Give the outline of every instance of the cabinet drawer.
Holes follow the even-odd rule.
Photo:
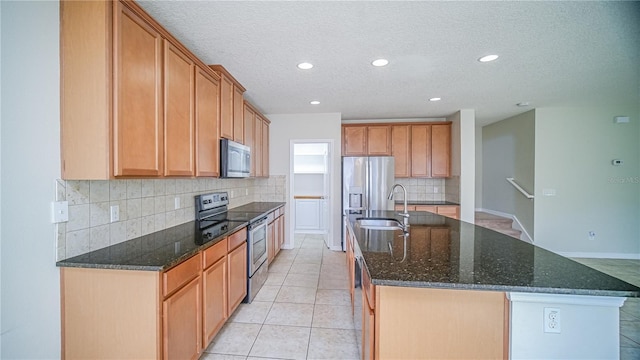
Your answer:
[[[230,251],[234,249],[243,243],[246,242],[247,238],[247,232],[246,228],[244,228],[239,231],[233,234],[228,237],[228,248],[227,246],[228,251]]]
[[[402,204],[395,204],[394,207],[395,210],[398,211],[404,211],[404,205]],[[417,206],[411,205],[407,205],[407,211],[417,211]]]
[[[181,287],[199,275],[201,267],[200,257],[196,255],[178,265],[163,273],[163,295],[165,297]]]
[[[426,211],[428,212],[437,213],[437,208],[436,206],[420,205],[416,205],[416,211]]]
[[[458,218],[459,207],[457,206],[438,206],[437,211],[438,214],[454,218]]]
[[[362,271],[362,283],[363,291],[366,295],[367,300],[369,305],[372,310],[375,308],[375,285],[371,284],[371,282],[368,271],[364,268]]]
[[[228,239],[227,237],[216,244],[208,248],[203,251],[203,269],[205,269],[212,265],[216,262],[223,257],[227,255]]]

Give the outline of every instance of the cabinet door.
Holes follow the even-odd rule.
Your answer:
[[[203,348],[206,348],[213,338],[224,324],[228,317],[227,308],[227,276],[227,258],[225,256],[203,272],[203,335],[204,341]]]
[[[163,302],[163,359],[198,359],[202,345],[201,316],[201,278],[197,277],[173,295]]]
[[[262,129],[262,170],[261,177],[269,177],[270,170],[269,169],[269,124],[267,120],[263,118]]]
[[[281,216],[274,221],[274,241],[273,239],[274,247],[274,258],[280,251],[282,226],[281,220]]]
[[[321,200],[317,199],[295,199],[295,209],[296,213],[295,220],[295,228],[298,230],[319,230],[320,228]]]
[[[378,156],[391,156],[391,126],[385,125],[379,126],[367,126],[367,155]]]
[[[255,166],[254,175],[257,177],[261,177],[263,172],[262,171],[262,150],[263,137],[262,135],[263,131],[263,127],[262,120],[259,116],[255,116],[254,119],[254,136],[255,151],[253,151],[251,156],[252,168]]]
[[[158,32],[138,16],[118,1],[116,8],[114,31],[114,100],[113,123],[114,176],[162,176],[163,156],[162,81],[162,38]]]
[[[394,158],[395,168],[395,177],[411,177],[410,153],[409,125],[400,125],[391,127],[392,138],[391,143],[391,154]]]
[[[451,124],[446,124],[444,125],[431,125],[431,177],[450,177],[451,128]]]
[[[227,260],[228,262],[228,314],[231,315],[242,301],[247,293],[247,244],[246,241],[228,254]]]
[[[431,138],[431,125],[411,125],[411,173],[412,177],[428,177],[431,175],[430,170],[431,146],[430,142]]]
[[[362,309],[363,313],[362,320],[362,337],[363,341],[362,346],[362,354],[364,360],[371,360],[375,359],[375,312],[370,306],[369,302],[368,302],[364,292],[363,293],[363,299],[362,297],[363,304]]]
[[[283,247],[285,240],[285,219],[284,212],[278,219],[278,220],[280,224],[279,230],[280,232],[278,236],[279,242],[278,249],[280,249]]]
[[[240,143],[244,143],[244,122],[243,118],[244,112],[244,106],[243,91],[238,87],[234,85],[233,100],[233,140]]]
[[[270,223],[267,226],[267,245],[268,263],[272,262],[275,256],[275,221]]]
[[[234,85],[231,79],[221,73],[220,90],[220,137],[232,140],[234,139],[234,122],[233,111],[234,101],[233,97],[234,93]]]
[[[219,82],[197,66],[195,79],[196,83],[195,99],[196,147],[196,176],[204,176],[215,177],[219,175]]]
[[[253,177],[255,176],[255,162],[253,158],[255,157],[256,151],[255,143],[254,138],[255,134],[255,113],[248,104],[245,103],[244,108],[244,113],[243,117],[244,125],[244,144],[250,148],[252,160],[250,170],[250,176]]]
[[[194,62],[165,39],[164,44],[164,134],[164,154],[165,176],[193,176],[194,172],[194,113],[193,109],[194,99]]]
[[[366,155],[367,151],[367,126],[343,126],[343,156],[362,156]]]

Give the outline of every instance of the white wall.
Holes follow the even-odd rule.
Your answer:
[[[460,176],[460,219],[467,222],[474,223],[475,213],[475,179],[476,173],[475,136],[475,110],[471,109],[463,109],[447,118],[447,120],[452,121],[452,129],[451,134],[452,138],[451,159],[452,157],[451,170],[452,176]]]
[[[54,197],[54,182],[60,175],[59,148],[59,2],[3,2],[1,6],[2,105],[1,114],[1,205],[2,223],[0,244],[1,250],[0,272],[2,277],[1,306],[1,358],[51,359],[60,357],[60,307],[59,272],[55,265],[54,227],[50,220],[50,204]]]
[[[483,186],[483,149],[482,138],[483,134],[481,126],[476,126],[476,144],[475,142],[476,148],[475,147],[476,157],[476,176],[475,199],[475,205],[476,209],[484,207],[483,206],[482,198],[483,194],[482,188]]]
[[[530,193],[534,193],[535,123],[535,110],[531,110],[512,117],[483,127],[482,132],[483,161],[482,162],[484,178],[483,187],[483,208],[486,209],[514,215],[527,233],[532,237],[534,236],[534,200],[528,199],[510,184],[506,181],[506,177],[513,177],[520,186]]]
[[[561,254],[573,256],[640,258],[640,229],[638,225],[640,217],[640,104],[623,106],[610,105],[590,108],[536,108],[535,143],[535,224],[536,244]],[[630,124],[614,124],[613,118],[618,115],[630,116]],[[556,196],[542,196],[543,189],[556,189]],[[612,166],[612,158],[625,160],[624,166]],[[597,234],[594,240],[588,240],[588,231],[593,231]]]
[[[319,114],[270,114],[266,116],[271,120],[270,131],[270,174],[275,175],[287,175],[287,184],[291,184],[290,173],[290,140],[329,139],[333,139],[333,149],[331,149],[333,164],[332,173],[333,171],[332,208],[333,234],[331,248],[340,248],[341,240],[341,122],[341,113],[323,113]],[[291,217],[287,217],[286,231],[287,247],[293,245],[293,225],[290,221]],[[287,200],[286,210],[290,215],[294,211],[292,202]],[[287,199],[291,199],[289,187],[287,193]]]

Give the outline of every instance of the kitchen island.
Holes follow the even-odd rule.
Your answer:
[[[351,266],[362,266],[362,300],[355,295],[353,301],[356,306],[362,301],[363,347],[366,358],[617,358],[619,350],[619,308],[627,297],[640,297],[639,288],[543,249],[485,228],[426,212],[410,212],[410,231],[368,229],[360,226],[356,220],[361,217],[402,219],[394,212],[377,211],[361,215],[351,215],[347,224]]]

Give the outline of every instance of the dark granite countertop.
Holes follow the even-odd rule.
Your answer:
[[[362,229],[354,220],[361,217],[401,218],[391,211],[374,211],[365,215],[350,215],[350,225],[356,237],[358,247],[373,283],[379,285],[521,292],[605,296],[640,297],[640,288],[554,253],[525,242],[479,226],[427,212],[410,212],[410,224],[408,237],[400,231]]]
[[[248,225],[246,222],[229,221],[227,231],[220,235],[203,243],[200,231],[196,229],[196,222],[190,222],[117,244],[57,262],[57,267],[74,267],[131,270],[163,271],[172,267],[220,241],[225,237]],[[269,212],[276,209],[286,203],[260,202],[254,202],[230,210],[236,210],[240,208],[262,209],[258,212]]]

